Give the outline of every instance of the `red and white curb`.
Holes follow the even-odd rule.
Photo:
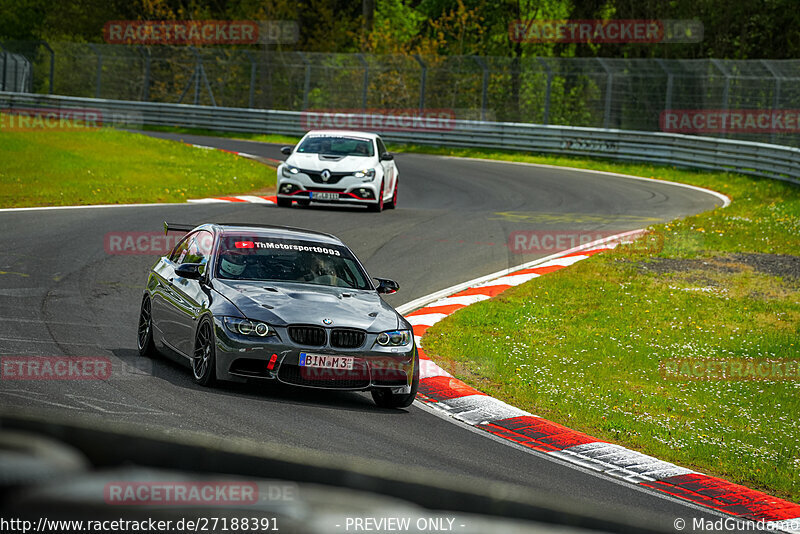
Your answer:
[[[250,159],[259,160],[267,160],[274,163],[278,164],[282,161],[271,158],[262,157],[248,153],[229,150],[216,147],[207,146],[188,143],[184,143],[185,145],[200,149],[221,151]]]
[[[246,195],[218,197],[196,199],[190,199],[186,202],[193,203],[251,203],[273,205],[277,203],[277,197],[274,195],[268,196]],[[196,144],[184,143],[188,146],[201,149],[210,150],[215,150],[231,154],[250,159],[262,161],[267,160],[276,165],[282,162],[271,158],[260,157],[252,154]]]
[[[187,202],[192,203],[201,203],[205,204],[212,203],[255,203],[260,204],[273,205],[277,203],[277,198],[275,195],[269,196],[241,195],[236,196],[232,196],[208,198],[196,199],[188,199]]]
[[[773,530],[800,534],[800,505],[714,477],[697,472],[593,437],[539,417],[489,396],[453,377],[428,358],[420,347],[420,384],[417,400],[443,414],[500,438],[576,465],[655,490],[741,519],[773,523]],[[619,243],[637,236],[644,231],[633,231],[590,243],[546,258],[462,284],[412,302],[398,308],[412,325],[418,346],[422,336],[428,328],[457,310],[497,295],[509,288],[566,267],[593,255],[613,248]]]

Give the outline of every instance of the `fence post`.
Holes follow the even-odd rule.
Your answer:
[[[7,54],[7,58],[13,59],[13,71],[12,69],[13,77],[13,83],[12,90],[17,93],[19,89],[19,66],[18,61],[14,54]]]
[[[775,112],[779,108],[781,92],[781,79],[778,73],[772,64],[766,60],[762,59],[761,62],[771,74],[775,80],[775,88],[773,94],[772,111]],[[774,144],[776,137],[776,133],[773,129],[770,136],[770,142]]]
[[[102,52],[94,43],[89,43],[88,46],[96,53],[97,57],[96,77],[95,90],[95,98],[100,98],[101,96],[102,65]]]
[[[540,57],[537,57],[538,62],[543,66],[547,73],[546,90],[544,105],[543,116],[543,120],[542,124],[547,125],[549,124],[550,105],[551,95],[552,80],[553,76],[553,71],[544,59]]]
[[[476,56],[472,56],[473,59],[483,71],[482,82],[481,112],[481,121],[486,121],[486,113],[488,101],[488,84],[489,72],[488,67],[483,58]]]
[[[305,54],[299,51],[295,53],[299,54],[299,55],[305,66],[304,79],[303,102],[302,107],[303,111],[308,109],[308,102],[310,89],[311,69],[311,65]]]
[[[613,73],[612,71],[603,58],[598,57],[597,59],[607,74],[605,96],[604,116],[603,123],[603,128],[607,129],[610,127],[611,117],[611,107],[613,83]]]
[[[47,42],[42,40],[38,42],[45,47],[49,52],[50,56],[49,81],[49,89],[48,94],[53,94],[54,76],[54,57],[55,55],[53,50]]]
[[[419,54],[414,54],[414,58],[420,66],[421,70],[420,89],[419,108],[421,112],[424,110],[425,104],[426,80],[427,76],[427,65],[424,63]]]
[[[6,83],[7,78],[8,58],[8,52],[4,51],[2,52],[3,60],[3,70],[2,87],[0,90],[4,91],[8,91]]]
[[[657,63],[667,75],[667,82],[665,100],[665,110],[672,110],[673,83],[674,76],[663,59],[659,58],[655,58]]]
[[[723,91],[722,104],[722,108],[724,112],[727,112],[729,108],[729,99],[730,81],[730,77],[729,73],[722,63],[717,59],[710,59],[711,63],[721,72],[725,78],[725,82]],[[723,133],[721,137],[729,137],[727,133]]]
[[[363,84],[362,93],[362,110],[366,111],[367,107],[368,97],[369,69],[369,65],[362,53],[355,54],[364,66]]]
[[[142,101],[149,102],[149,89],[151,73],[151,56],[149,48],[140,45],[137,47],[145,60],[145,68],[143,88],[142,95]]]
[[[249,95],[248,108],[253,110],[254,106],[254,93],[256,77],[256,63],[254,58],[249,50],[243,50],[244,54],[249,60],[251,64],[250,79]]]

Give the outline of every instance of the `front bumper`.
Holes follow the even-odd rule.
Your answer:
[[[216,348],[216,376],[221,380],[240,382],[251,380],[275,380],[291,385],[310,388],[360,391],[378,388],[391,388],[394,393],[410,393],[416,362],[416,348],[413,342],[405,347],[381,347],[376,351],[374,346],[375,334],[368,334],[364,345],[357,349],[342,349],[329,346],[307,347],[294,344],[289,338],[285,328],[274,328],[279,335],[264,339],[257,339],[233,334],[224,327],[221,320],[215,318]],[[299,361],[303,353],[319,355],[354,357],[353,370],[334,370],[300,366]]]
[[[351,176],[347,176],[340,179],[334,184],[320,184],[313,181],[308,175],[301,173],[294,175],[290,178],[282,175],[281,169],[279,169],[277,191],[277,198],[295,200],[306,200],[324,202],[359,204],[365,205],[378,203],[382,178],[380,175],[369,181]],[[337,198],[321,200],[313,197],[315,193],[334,193]]]

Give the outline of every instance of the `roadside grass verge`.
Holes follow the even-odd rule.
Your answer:
[[[796,366],[793,380],[690,380],[683,374],[663,374],[671,360],[712,360],[730,365],[739,362],[788,359],[800,364],[800,188],[780,182],[728,174],[697,173],[652,167],[653,176],[706,187],[728,194],[734,202],[728,207],[652,227],[652,231],[663,237],[663,248],[655,253],[623,246],[506,291],[496,297],[461,310],[433,326],[422,339],[428,355],[455,376],[504,401],[554,421],[659,458],[797,501],[800,497],[800,385]],[[614,165],[615,170],[649,176],[628,165]]]
[[[178,143],[108,128],[77,131],[55,131],[51,130],[21,131],[0,130],[0,207],[8,208],[15,207],[130,203],[183,202],[190,198],[240,194],[275,186],[276,174],[274,169],[245,158],[217,151],[198,149]]]

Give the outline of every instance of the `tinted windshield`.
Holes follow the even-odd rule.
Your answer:
[[[216,276],[223,279],[277,281],[312,284],[357,289],[372,289],[367,275],[360,266],[354,256],[346,247],[299,240],[289,240],[241,235],[226,235],[219,243]]]
[[[314,136],[309,136],[304,139],[296,151],[302,153],[316,153],[329,155],[370,157],[374,155],[374,150],[372,141],[368,139],[354,137]]]

